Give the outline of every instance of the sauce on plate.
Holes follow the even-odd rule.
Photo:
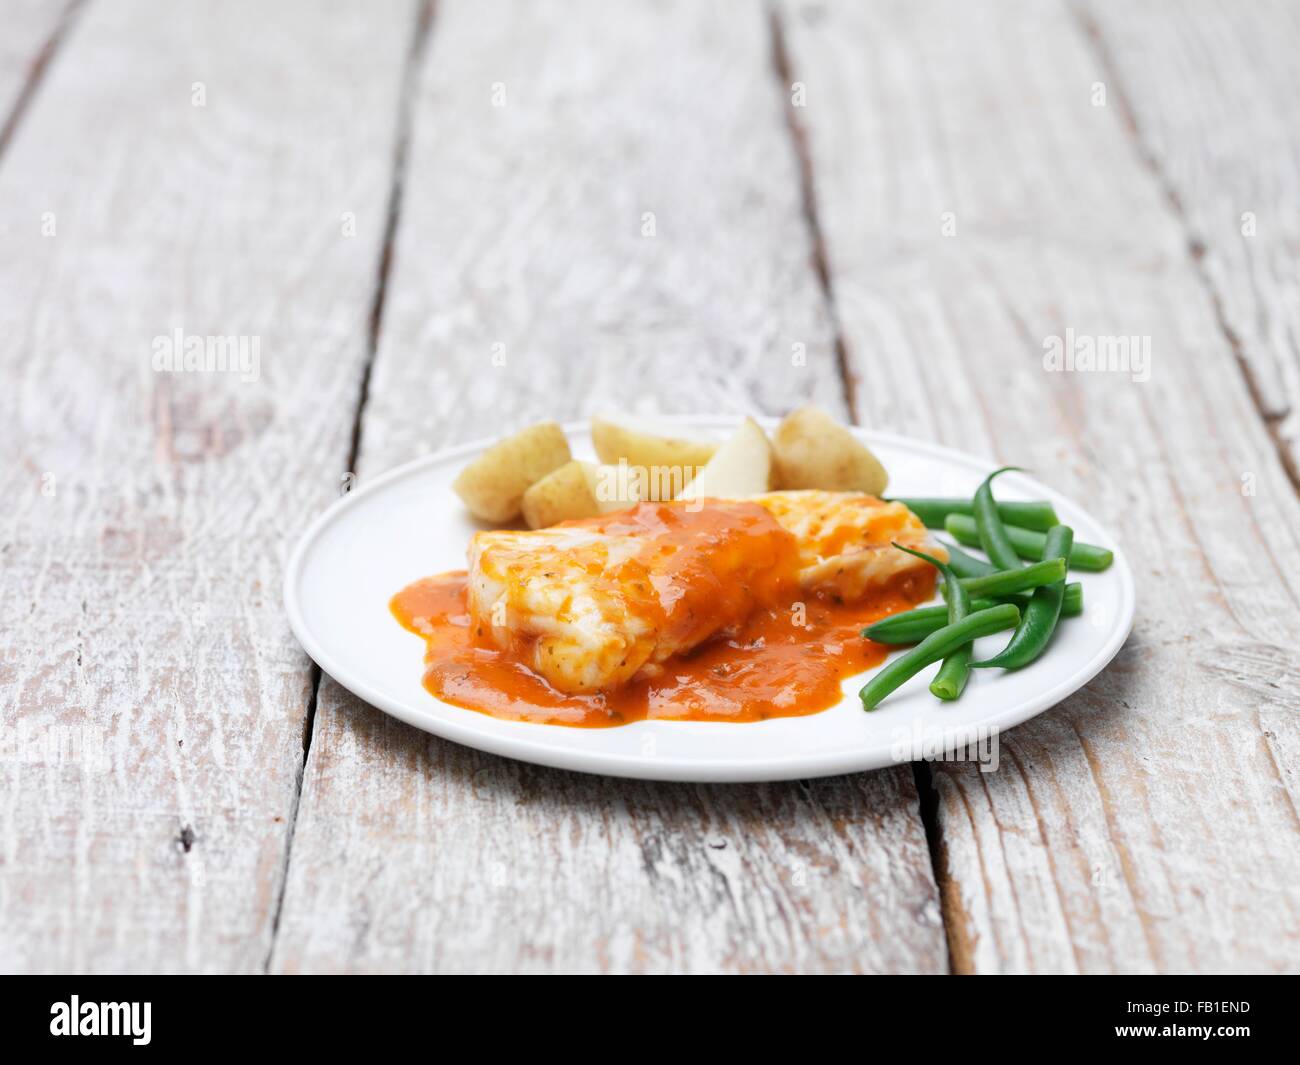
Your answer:
[[[512,655],[476,631],[466,598],[467,572],[456,571],[415,581],[391,599],[390,609],[402,626],[426,640],[424,687],[442,701],[500,718],[579,727],[613,727],[644,719],[727,722],[750,722],[818,713],[841,701],[841,681],[881,663],[890,649],[863,639],[860,631],[872,622],[930,599],[934,592],[934,571],[903,574],[864,600],[849,604],[808,594],[780,607],[757,609],[737,625],[687,653],[669,658],[655,676],[639,676],[611,690],[573,695],[558,690]]]

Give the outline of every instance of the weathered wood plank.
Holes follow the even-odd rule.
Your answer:
[[[387,204],[400,72],[413,22],[410,3],[322,8],[320,4],[124,3],[91,4],[57,56],[0,163],[0,370],[0,436],[5,450],[3,548],[6,593],[0,601],[0,969],[7,971],[259,970],[268,953],[301,763],[310,666],[291,636],[280,605],[280,558],[290,535],[336,491],[339,458],[347,454]],[[243,336],[260,341],[256,381],[223,372],[154,373],[155,341],[177,328],[192,336]],[[346,236],[344,213],[355,214],[355,237]]]
[[[11,133],[26,101],[30,99],[64,29],[79,6],[76,0],[59,3],[52,0],[12,0],[5,8],[4,34],[0,38],[0,153]]]
[[[1110,84],[1113,102],[1127,111],[1143,156],[1165,188],[1254,387],[1255,399],[1274,426],[1294,483],[1300,484],[1300,225],[1300,127],[1294,117],[1300,95],[1300,9],[1293,3],[1129,5],[1086,1],[1076,7],[1099,61],[1098,77]]]
[[[843,403],[825,307],[812,270],[797,176],[763,12],[754,5],[602,5],[440,3],[420,95],[388,303],[364,426],[361,477],[452,441],[508,429],[530,419],[578,415],[600,406],[696,410],[782,410],[806,395],[841,410]],[[527,971],[944,970],[947,966],[934,884],[910,770],[766,787],[661,785],[566,774],[483,755],[421,734],[362,705],[326,678],[321,689],[273,968],[286,971],[357,970]],[[642,236],[643,213],[654,212],[656,236]],[[795,343],[806,344],[806,366],[791,365]],[[493,366],[493,344],[500,342],[506,365]],[[494,84],[505,93],[505,107],[492,107]]]
[[[1062,4],[1025,3],[977,9],[959,2],[877,5],[791,3],[783,10],[793,78],[807,82],[806,128],[834,295],[858,382],[858,408],[869,422],[1021,462],[1083,501],[1121,537],[1138,578],[1139,616],[1131,641],[1111,667],[1074,698],[1002,738],[1002,771],[984,776],[967,764],[934,767],[945,872],[941,879],[954,963],[962,971],[1190,971],[1295,969],[1300,902],[1295,767],[1300,738],[1292,693],[1299,674],[1296,554],[1300,510],[1191,261],[1179,221],[1137,153],[1115,102],[1092,106],[1092,83],[1105,80],[1076,22]],[[1152,372],[1144,384],[1123,373],[1046,373],[1043,343],[1069,329],[1080,335],[1150,337]]]

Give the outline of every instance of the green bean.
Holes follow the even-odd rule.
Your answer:
[[[1009,537],[992,493],[992,481],[1003,472],[1020,469],[1016,467],[1003,467],[993,472],[984,480],[976,491],[973,500],[973,519],[978,531],[979,544],[987,555],[992,563],[1002,570],[1014,570],[1021,566],[1020,559]],[[950,518],[959,516],[950,514]]]
[[[1097,545],[1076,541],[1072,546],[1069,561],[1070,568],[1083,571],[1098,572],[1107,569],[1113,561],[1113,552]],[[1044,556],[1045,534],[1013,526],[1006,526],[1005,530],[1017,554],[1027,560],[1041,560]],[[945,520],[945,528],[949,535],[966,546],[980,546],[977,528],[972,519],[964,515],[952,514]]]
[[[981,637],[1011,628],[1019,623],[1020,610],[1012,604],[1001,604],[986,610],[972,613],[956,623],[946,625],[926,638],[916,647],[888,664],[861,689],[859,694],[865,710],[871,711],[887,696],[925,667],[949,655],[955,650]]]
[[[1083,605],[1083,594],[1082,585],[1078,582],[1070,582],[1065,585],[1065,595],[1063,601],[1062,612],[1064,616],[1077,616],[1082,613]],[[991,603],[1012,602],[1023,609],[1028,603],[1031,597],[1032,593],[1014,593],[1006,595],[987,597]],[[940,587],[940,593],[946,601],[946,589]]]
[[[998,597],[1026,591],[1063,579],[1067,571],[1065,560],[1058,558],[1038,562],[1020,569],[1000,571],[990,575],[972,578],[963,578],[960,582],[971,597],[981,596]]]
[[[949,610],[946,604],[917,608],[884,618],[863,629],[861,635],[875,642],[890,645],[903,645],[919,643],[924,638],[948,623]],[[969,601],[972,612],[998,605],[999,601],[991,598],[982,598]]]
[[[972,644],[967,644],[944,657],[938,672],[929,687],[932,694],[941,700],[953,701],[959,698],[969,679],[973,655]]]
[[[997,572],[997,568],[990,563],[966,553],[959,548],[946,543],[942,545],[947,551],[949,555],[949,564],[959,577],[968,577],[982,576]]]
[[[948,609],[945,604],[922,607],[892,615],[874,623],[863,630],[861,635],[874,642],[892,646],[916,644],[947,623]],[[1062,617],[1074,617],[1083,613],[1082,586],[1077,582],[1066,583],[1061,612]],[[1013,595],[1008,597],[992,598],[983,597],[970,600],[971,612],[987,609],[1008,601],[1023,611],[1030,601],[1030,595]]]
[[[1022,615],[1021,620],[1005,648],[993,657],[973,664],[980,667],[999,667],[1011,670],[1022,668],[1040,657],[1050,643],[1062,611],[1065,588],[1065,581],[1063,576],[1061,581],[1036,589]],[[1069,555],[1073,535],[1071,527],[1059,525],[1047,532],[1045,551],[1051,556],[1062,560]]]
[[[998,512],[1005,523],[1016,526],[1045,532],[1059,522],[1051,502],[1044,501],[1006,501],[997,503]],[[948,514],[973,515],[973,500],[960,498],[910,497],[890,500],[906,505],[928,528],[941,529]]]
[[[959,697],[969,678],[972,655],[971,645],[967,644],[952,651],[943,661],[940,670],[929,687],[933,695],[944,700],[954,700]],[[949,565],[930,555],[904,546],[895,542],[893,546],[909,554],[927,561],[943,574],[947,601],[948,624],[954,624],[970,613],[969,597],[961,585],[958,577]]]

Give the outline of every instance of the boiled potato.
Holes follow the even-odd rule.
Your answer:
[[[804,406],[787,415],[776,431],[773,441],[776,481],[782,489],[818,489],[832,491],[852,491],[880,495],[887,485],[888,475],[878,459],[847,429],[826,412],[814,406]]]
[[[522,498],[522,510],[525,521],[531,529],[547,527],[566,520],[597,516],[602,510],[593,490],[594,480],[594,464],[573,460],[554,470],[527,489]]]
[[[517,517],[521,511],[523,497],[528,488],[554,470],[570,461],[571,455],[567,440],[558,422],[547,421],[535,424],[495,444],[463,469],[453,484],[453,488],[476,518],[493,522],[505,522]]]
[[[591,433],[594,447],[602,463],[616,465],[623,459],[631,467],[646,470],[641,478],[670,483],[674,481],[679,487],[689,484],[700,468],[707,464],[717,450],[717,444],[652,431],[649,425],[640,424],[634,419],[623,417],[616,419],[593,415],[591,423]],[[672,494],[664,495],[655,491],[646,491],[645,498],[672,499]]]
[[[530,487],[523,496],[522,510],[525,521],[533,529],[547,527],[567,520],[589,517],[624,509],[635,504],[640,499],[641,483],[626,468],[621,473],[619,467],[574,460],[553,471]]]
[[[747,418],[738,431],[720,446],[713,457],[678,498],[689,499],[710,496],[731,497],[757,494],[769,491],[772,471],[772,447],[763,429],[751,418]]]

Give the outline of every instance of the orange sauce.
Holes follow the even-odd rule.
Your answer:
[[[817,713],[841,701],[841,681],[882,662],[889,648],[861,638],[863,626],[932,598],[934,591],[933,572],[928,571],[904,574],[883,592],[851,605],[809,595],[778,608],[756,610],[736,627],[685,654],[668,659],[659,676],[638,678],[609,691],[576,695],[560,692],[511,654],[474,632],[466,594],[467,573],[458,571],[418,580],[395,595],[389,606],[400,624],[426,641],[424,687],[442,701],[500,718],[581,727],[612,727],[644,719],[695,721],[747,722]]]

